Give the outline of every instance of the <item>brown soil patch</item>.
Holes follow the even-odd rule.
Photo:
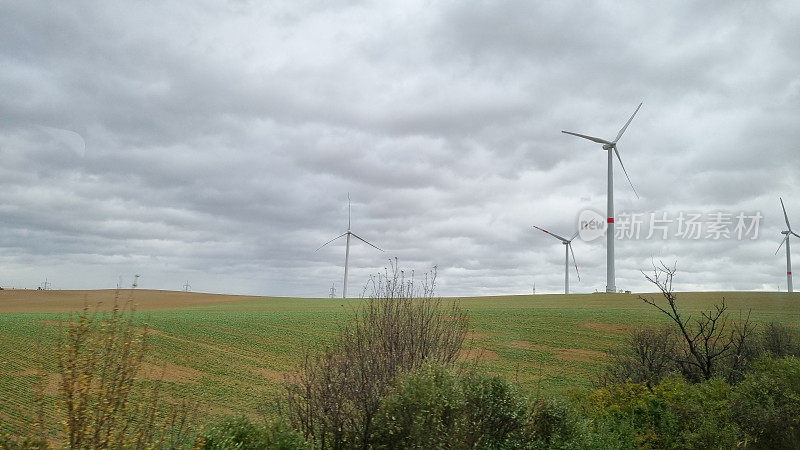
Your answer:
[[[188,367],[176,365],[169,363],[163,363],[155,364],[143,362],[139,372],[138,378],[146,380],[160,380],[169,382],[190,383],[195,383],[204,375],[201,371]]]
[[[170,335],[163,331],[151,328],[147,328],[147,333],[150,335],[162,336],[167,337],[171,337]]]
[[[45,325],[61,327],[63,326],[67,326],[71,323],[68,321],[64,321],[44,320],[40,320],[39,322]]]
[[[585,349],[572,349],[546,346],[546,345],[533,344],[527,341],[512,341],[507,344],[509,347],[518,348],[530,349],[542,352],[553,353],[556,358],[561,360],[570,361],[594,362],[600,359],[605,358],[606,354],[600,351]]]
[[[530,342],[526,341],[512,341],[507,344],[509,347],[518,348],[523,348],[527,349],[535,347]]]
[[[500,358],[496,352],[486,349],[476,348],[474,349],[463,349],[459,351],[458,359],[468,361],[477,360],[496,360]]]
[[[44,384],[43,395],[53,396],[58,395],[61,383],[61,378],[59,374],[50,373],[46,375],[46,379]]]
[[[582,327],[594,330],[610,332],[615,333],[623,333],[629,331],[630,327],[621,324],[617,324],[596,322],[588,322],[581,324]]]
[[[45,380],[43,393],[46,395],[58,395],[60,384],[61,379],[59,373],[44,373]],[[38,369],[32,368],[28,368],[18,372],[16,372],[16,375],[23,376],[33,376],[37,377],[37,384],[38,384],[41,373]],[[38,389],[34,385],[34,389]]]
[[[464,335],[466,339],[480,339],[488,337],[487,333],[472,332],[468,332]]]
[[[563,360],[570,361],[595,362],[605,357],[605,353],[600,351],[583,349],[559,349],[559,351],[556,355],[556,358]]]
[[[87,303],[91,311],[98,307],[102,310],[109,310],[113,307],[116,291],[112,289],[104,290],[33,290],[5,289],[0,291],[0,313],[72,312],[81,311]],[[265,297],[210,294],[153,290],[128,289],[119,291],[119,303],[124,305],[130,297],[137,310],[144,310],[232,303]]]
[[[271,381],[278,383],[286,381],[287,377],[290,374],[287,372],[283,372],[266,368],[257,368],[252,371],[256,374],[263,376]]]

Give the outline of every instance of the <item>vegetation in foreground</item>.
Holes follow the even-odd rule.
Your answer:
[[[599,448],[792,448],[800,445],[800,369],[796,332],[777,323],[756,331],[746,317],[732,321],[722,304],[692,321],[684,319],[670,290],[662,290],[662,303],[648,302],[672,318],[672,329],[640,329],[631,333],[625,346],[615,354],[595,389],[566,396],[527,395],[508,380],[485,373],[478,364],[465,364],[457,359],[467,331],[467,316],[456,303],[447,308],[429,294],[416,301],[414,288],[395,273],[380,280],[372,296],[327,346],[307,351],[300,374],[287,382],[278,415],[256,418],[236,416],[198,428],[198,418],[187,419],[186,408],[162,396],[158,383],[133,383],[146,353],[148,331],[135,323],[132,312],[116,309],[110,313],[90,315],[88,310],[68,323],[59,350],[59,405],[68,419],[61,436],[48,436],[34,426],[26,439],[0,439],[1,448],[46,448],[51,445],[75,448]],[[709,340],[692,350],[692,344]]]

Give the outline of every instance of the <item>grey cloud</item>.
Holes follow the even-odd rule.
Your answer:
[[[263,3],[243,1],[213,4],[151,3],[6,3],[0,6],[3,72],[0,83],[0,285],[35,286],[46,275],[60,288],[113,287],[119,275],[143,274],[142,287],[179,289],[188,277],[194,289],[219,292],[325,296],[332,282],[340,289],[344,248],[341,242],[314,253],[315,247],[346,230],[346,193],[353,197],[353,231],[388,250],[386,254],[353,244],[350,292],[395,256],[419,273],[438,263],[440,294],[451,295],[516,293],[560,290],[563,280],[563,250],[558,242],[533,232],[531,224],[570,232],[581,209],[605,210],[605,152],[593,144],[559,133],[563,129],[612,137],[640,100],[646,103],[620,144],[621,155],[642,198],[637,201],[618,167],[615,173],[617,211],[761,211],[765,218],[762,238],[752,242],[711,241],[621,242],[618,251],[618,286],[648,289],[639,272],[654,258],[677,260],[686,286],[695,289],[762,289],[782,282],[782,258],[773,255],[781,218],[777,197],[782,194],[800,222],[800,203],[795,199],[800,86],[796,23],[800,10],[793,2],[713,2],[704,4],[475,2],[440,4],[341,2],[322,5],[310,2]],[[604,243],[580,243],[575,246],[582,279],[574,288],[588,293],[604,285]]]

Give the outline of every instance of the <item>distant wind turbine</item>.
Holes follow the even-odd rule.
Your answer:
[[[785,220],[787,226],[787,230],[780,232],[785,236],[775,253],[776,255],[785,242],[786,246],[786,253],[787,275],[787,287],[789,293],[793,293],[792,274],[790,248],[790,235],[794,235],[796,237],[800,237],[800,236],[791,229],[785,207],[781,197],[780,199]]]
[[[350,237],[352,236],[384,253],[384,250],[369,242],[357,235],[351,231],[351,216],[350,197],[348,193],[348,227],[346,232],[330,240],[315,250],[315,252],[342,237],[346,237],[346,248],[344,272],[344,278],[342,292],[342,298],[347,298],[347,287],[348,275],[349,257]]]
[[[615,279],[614,252],[614,240],[615,236],[614,229],[613,179],[613,156],[611,150],[616,154],[618,160],[637,198],[639,197],[622,162],[617,147],[617,143],[624,133],[636,114],[642,106],[641,102],[633,114],[619,132],[613,141],[567,131],[561,132],[583,138],[598,143],[603,144],[602,148],[608,152],[607,214],[607,221],[608,225],[607,230],[607,279],[606,292],[616,292]]]
[[[572,242],[578,234],[580,232],[577,232],[569,239],[564,238],[556,234],[533,225],[533,227],[560,240],[565,247],[565,294],[569,294],[569,257],[571,253],[578,280],[580,281],[580,277],[574,255],[574,252],[572,248]],[[534,292],[535,294],[535,287]]]

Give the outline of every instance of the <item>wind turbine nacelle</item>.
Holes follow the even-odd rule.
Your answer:
[[[781,231],[781,234],[786,235],[790,234],[790,231]]]
[[[604,144],[602,148],[605,150],[609,150],[615,146],[612,144]]]

